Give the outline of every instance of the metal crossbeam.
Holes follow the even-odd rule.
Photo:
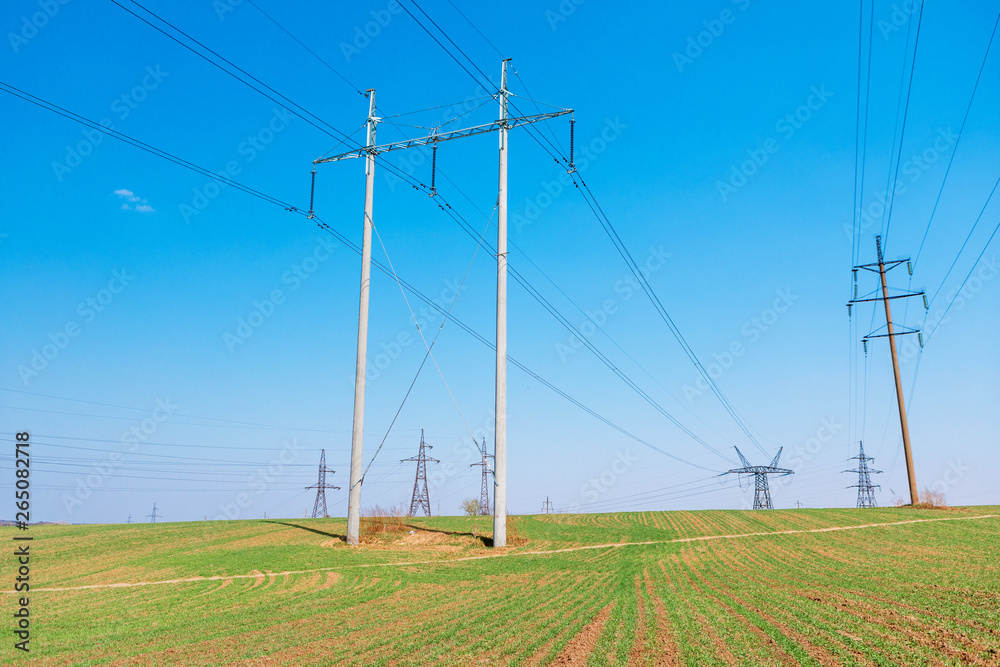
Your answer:
[[[868,302],[874,302],[876,301],[881,302],[887,299],[890,300],[902,298],[906,298],[916,296],[921,296],[926,293],[922,291],[917,292],[909,292],[908,293],[885,297],[879,297],[860,299],[854,299],[850,301],[850,304]]]
[[[497,120],[490,123],[443,133],[433,133],[424,137],[388,143],[380,145],[363,147],[330,157],[317,159],[312,164],[319,164],[347,159],[359,158],[370,154],[375,155],[391,151],[436,144],[444,141],[497,131],[504,127],[511,129],[516,127],[546,120],[572,113],[572,108],[558,111],[513,118]]]
[[[754,510],[767,509],[773,509],[773,505],[768,484],[768,475],[785,476],[795,474],[793,470],[777,467],[783,448],[779,448],[778,452],[769,466],[752,466],[742,454],[739,449],[734,447],[744,465],[742,468],[732,469],[721,475],[736,474],[741,475],[745,474],[754,476],[755,486]]]

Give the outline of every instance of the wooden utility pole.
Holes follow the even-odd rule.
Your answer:
[[[871,333],[863,338],[866,355],[868,339],[884,337],[888,338],[894,375],[895,387],[911,502],[913,506],[920,501],[916,482],[912,452],[895,339],[896,335],[917,334],[922,348],[923,342],[922,335],[918,330],[898,325],[901,330],[897,332],[892,319],[890,303],[892,299],[922,296],[924,300],[925,310],[928,306],[925,293],[908,291],[893,296],[889,296],[886,274],[889,270],[906,263],[912,276],[912,266],[908,259],[885,262],[881,245],[881,236],[876,238],[877,256],[877,263],[856,266],[854,270],[854,288],[855,298],[848,303],[849,315],[852,304],[875,301],[883,301],[886,319],[886,334]],[[857,299],[857,269],[862,269],[880,273],[881,297]]]

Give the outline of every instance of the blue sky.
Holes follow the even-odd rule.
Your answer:
[[[590,341],[679,421],[731,460],[735,444],[754,462],[769,460],[780,446],[797,474],[773,484],[776,507],[854,505],[847,468],[861,438],[876,461],[883,505],[906,488],[886,339],[872,341],[866,363],[859,341],[873,320],[871,305],[847,319],[853,261],[873,262],[882,216],[866,217],[853,250],[859,6],[720,0],[684,3],[514,2],[501,11],[454,1],[489,42],[447,1],[419,4],[497,86],[501,56],[513,58],[510,86],[520,113],[539,113],[534,101],[575,109],[577,162],[582,175],[686,338],[763,446],[758,452],[711,394],[697,389],[697,372],[641,291],[576,188],[560,185],[562,169],[524,129],[511,131],[510,262],[573,324],[600,323]],[[5,94],[0,272],[7,311],[0,382],[3,439],[28,429],[34,436],[34,519],[81,522],[140,520],[156,505],[166,520],[299,515],[310,508],[321,447],[342,490],[328,493],[331,514],[345,515],[357,321],[358,256],[309,220]],[[305,210],[312,159],[341,150],[338,141],[205,61],[114,4],[17,0],[5,15],[0,80],[214,172]],[[890,273],[892,286],[936,293],[926,324],[920,299],[894,301],[894,320],[925,329],[925,352],[903,349],[902,372],[920,488],[937,486],[953,504],[996,503],[997,432],[1000,241],[986,246],[1000,211],[993,201],[972,229],[1000,173],[998,119],[1000,56],[993,45],[911,281],[904,265]],[[509,289],[509,353],[551,383],[623,428],[692,465],[663,456],[596,420],[515,367],[509,370],[509,510],[535,513],[547,495],[559,510],[745,508],[753,495],[711,476],[731,464],[688,437],[643,401],[512,280]],[[380,142],[414,136],[472,108],[448,128],[490,122],[498,111],[484,83],[469,75],[396,3],[205,2],[190,6],[150,0],[142,5],[346,135],[360,130],[368,109],[361,90],[377,90]],[[906,95],[919,8],[880,0],[863,6],[862,111],[867,77],[869,11],[874,19],[862,207],[877,212],[895,170],[893,149],[903,131],[899,181],[885,241],[887,259],[917,256],[1000,8],[996,2],[925,6],[908,102]],[[416,454],[421,428],[433,446],[431,505],[447,515],[480,490],[470,430],[492,442],[493,352],[449,321],[434,348],[443,380],[428,362],[365,481],[362,505],[409,503]],[[374,221],[397,274],[446,306],[469,271],[452,314],[490,340],[494,334],[495,260],[427,197],[378,167]],[[425,354],[406,303],[393,279],[376,273],[372,281],[365,456],[370,461]],[[437,190],[471,226],[483,231],[496,201],[497,137],[486,135],[440,145]],[[330,226],[360,244],[364,189],[363,163],[354,159],[317,168],[315,211]],[[426,156],[396,152],[384,159],[429,184]],[[560,117],[543,129],[548,140],[568,153],[569,123]],[[953,301],[947,318],[933,334],[935,315]],[[862,275],[861,293],[876,288],[872,276]],[[377,239],[372,256],[387,259]]]

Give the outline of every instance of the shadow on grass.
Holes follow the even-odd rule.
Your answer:
[[[282,525],[296,528],[324,536],[340,540],[346,543],[346,535],[332,533],[323,531],[310,527],[284,521],[270,520],[266,520],[263,522]]]
[[[488,547],[492,547],[493,543],[493,537],[476,534],[469,532],[451,531],[447,530],[430,528],[425,526],[421,526],[413,524],[404,524],[404,526],[413,530],[442,534],[450,536],[463,537],[470,537]]]

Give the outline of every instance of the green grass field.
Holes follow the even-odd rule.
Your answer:
[[[1000,506],[946,510],[915,509],[661,512],[517,517],[518,545],[495,551],[482,545],[492,530],[488,518],[404,519],[412,527],[356,549],[343,544],[343,519],[32,527],[31,658],[15,654],[9,630],[0,654],[2,664],[63,665],[535,665],[558,664],[617,665],[1000,665]],[[11,623],[14,558],[2,558],[4,617]],[[9,546],[15,530],[4,528],[0,534]]]

